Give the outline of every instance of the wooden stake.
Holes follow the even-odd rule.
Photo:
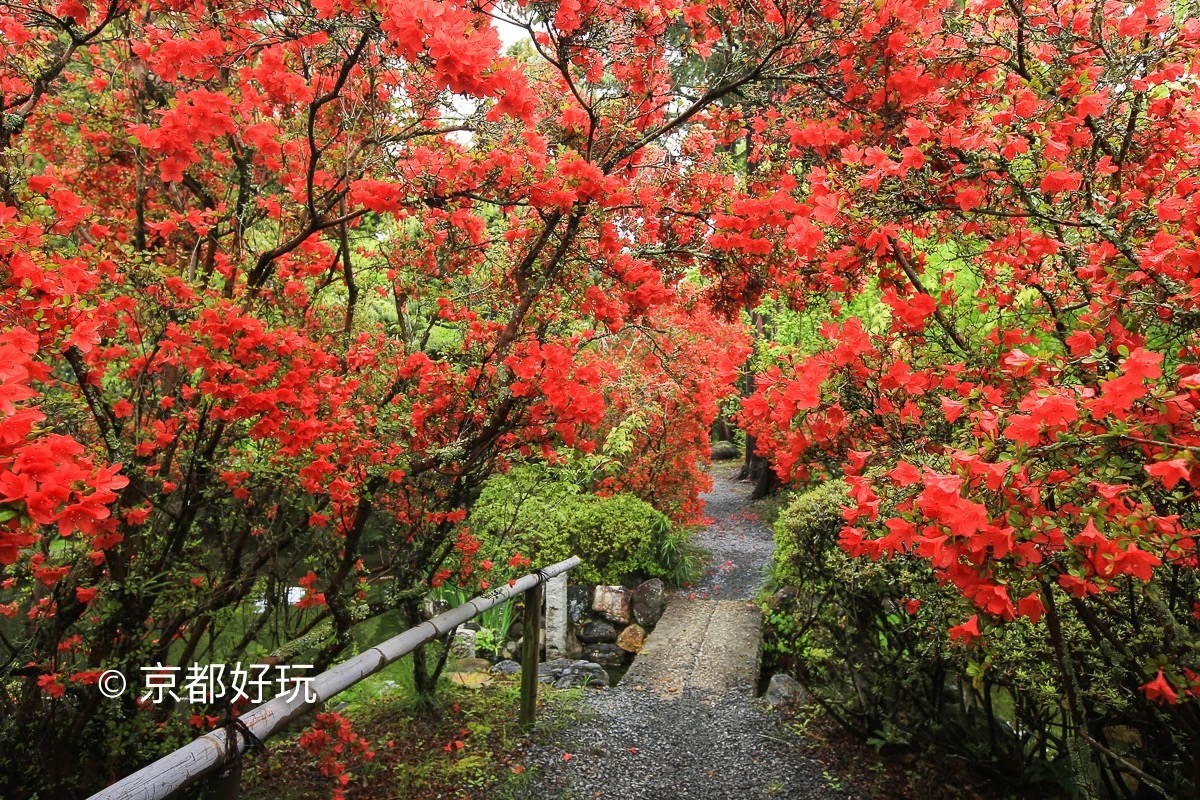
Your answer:
[[[522,672],[520,720],[521,726],[530,727],[535,722],[540,646],[541,615],[543,602],[543,585],[539,583],[526,592],[523,627]]]

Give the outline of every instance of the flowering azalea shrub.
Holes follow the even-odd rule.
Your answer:
[[[24,551],[37,547],[48,532],[63,540],[77,538],[85,545],[92,541],[96,553],[105,547],[112,530],[108,505],[117,498],[116,490],[124,488],[129,481],[119,474],[121,465],[95,464],[82,444],[69,437],[37,429],[47,418],[37,407],[38,393],[30,384],[44,376],[45,365],[37,360],[39,338],[20,327],[0,333],[0,418],[3,424],[0,445],[0,556],[0,566],[16,564]],[[46,588],[53,588],[70,570],[46,563],[44,557],[30,562],[30,574]],[[95,600],[96,589],[80,587],[75,590],[75,601],[85,606]],[[15,602],[0,609],[3,615],[12,617],[17,609]],[[62,685],[48,680],[45,685],[55,684],[61,694]]]
[[[1051,652],[1071,773],[1085,796],[1119,779],[1175,787],[1196,737],[1195,496],[1198,474],[1196,301],[1200,21],[1187,4],[808,0],[494,4],[436,0],[252,2],[8,2],[0,11],[0,312],[4,341],[0,515],[0,782],[21,771],[55,785],[0,784],[0,794],[67,796],[136,765],[104,732],[146,718],[165,725],[177,709],[102,698],[92,681],[101,669],[228,659],[296,640],[319,668],[346,652],[355,624],[399,606],[413,617],[430,583],[463,560],[465,507],[491,474],[531,460],[557,465],[622,440],[621,469],[603,477],[598,491],[641,496],[678,523],[696,518],[707,427],[747,353],[746,336],[724,320],[762,300],[830,310],[815,348],[774,354],[742,412],[743,425],[784,480],[845,476],[850,498],[842,545],[863,559],[916,558],[962,602],[946,626],[956,648],[986,648],[1026,624]],[[493,15],[529,35],[515,54],[502,55]],[[843,314],[868,287],[880,297],[881,315]],[[1128,756],[1104,737],[1122,725],[1138,730]],[[65,776],[56,767],[86,747],[89,766]],[[286,604],[295,577],[304,576],[302,609]],[[1091,704],[1102,687],[1122,702]]]
[[[1059,669],[1052,641],[1029,619],[990,629],[985,647],[963,645],[980,643],[979,614],[962,624],[963,602],[954,586],[938,582],[923,558],[909,553],[875,560],[851,555],[839,543],[843,508],[850,497],[845,481],[834,479],[797,494],[775,522],[776,552],[771,581],[782,588],[765,606],[764,646],[771,669],[795,673],[834,718],[876,747],[928,753],[933,761],[954,755],[1007,792],[1025,795],[1071,791],[1077,782],[1072,765],[1070,725],[1063,711]],[[1141,693],[1128,684],[1122,665],[1094,646],[1088,628],[1077,618],[1067,617],[1062,625],[1063,644],[1081,677],[1080,699],[1097,714],[1097,742],[1124,758],[1154,755],[1156,765],[1178,782],[1186,780],[1179,752],[1186,744],[1163,709],[1147,705]],[[1120,630],[1131,648],[1152,649],[1164,634],[1160,626],[1149,623]],[[1097,780],[1109,782],[1122,779],[1115,772]]]
[[[812,693],[843,725],[878,747],[933,747],[967,758],[974,768],[1009,776],[1022,775],[1027,762],[1009,763],[1010,757],[1023,755],[1022,743],[1012,732],[1027,719],[1007,721],[987,714],[984,700],[1003,692],[990,673],[988,683],[975,685],[967,675],[969,661],[966,649],[949,645],[943,630],[956,610],[952,591],[939,588],[919,559],[909,556],[876,561],[853,558],[837,545],[843,506],[848,497],[845,482],[835,479],[796,495],[775,521],[776,550],[771,579],[782,587],[765,605],[764,647],[772,670],[785,670],[799,676]],[[1030,760],[1046,755],[1030,748]],[[1039,778],[1052,774],[1043,769]]]
[[[985,680],[997,672],[1013,627],[1051,666],[1061,748],[1080,796],[1119,795],[1126,784],[1182,796],[1194,791],[1192,766],[1200,734],[1196,555],[1198,466],[1197,216],[1200,182],[1200,101],[1195,84],[1200,23],[1194,8],[1167,4],[913,3],[898,0],[869,7],[835,4],[823,12],[840,23],[825,66],[790,85],[752,120],[751,180],[763,187],[762,202],[733,206],[721,232],[754,230],[763,243],[743,280],[771,276],[794,309],[818,293],[830,306],[814,350],[778,353],[742,410],[743,422],[781,477],[799,483],[841,475],[849,488],[840,547],[864,561],[919,563],[961,602],[944,621],[946,644],[970,653]],[[879,293],[883,321],[840,311],[869,286]]]
[[[178,721],[234,713],[228,702],[141,701],[137,685],[143,666],[238,662],[279,651],[321,670],[347,653],[356,624],[400,607],[414,619],[428,587],[463,555],[466,505],[491,473],[528,460],[553,462],[593,451],[635,411],[621,470],[604,490],[650,495],[674,519],[696,516],[708,426],[745,353],[744,339],[695,284],[697,258],[686,251],[704,223],[675,158],[687,125],[760,70],[764,58],[749,50],[717,72],[678,81],[663,53],[683,35],[708,51],[739,38],[697,7],[669,36],[662,12],[612,4],[542,4],[505,10],[531,36],[520,56],[502,55],[490,7],[447,0],[235,2],[11,2],[0,9],[0,414],[0,795],[75,798],[174,744],[166,733],[131,746],[123,731],[169,730]],[[119,700],[102,696],[96,682],[107,669],[119,669],[133,685]]]
[[[322,774],[333,780],[334,786],[331,796],[332,800],[345,800],[345,786],[351,782],[352,774],[347,767],[355,761],[370,761],[375,755],[370,743],[353,730],[350,721],[342,715],[335,713],[321,713],[316,716],[315,724],[298,737],[298,745],[316,759]]]
[[[648,323],[670,336],[652,335],[639,330],[608,345],[622,376],[605,390],[609,409],[596,431],[597,446],[575,460],[576,481],[584,488],[604,494],[631,494],[645,501],[680,525],[698,523],[703,508],[698,493],[712,488],[706,468],[710,430],[724,402],[736,401],[736,385],[741,367],[751,352],[748,333],[736,322],[716,313],[695,288],[686,285],[680,291],[679,302],[656,312]]]

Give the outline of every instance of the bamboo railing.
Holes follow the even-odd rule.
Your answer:
[[[88,800],[163,800],[178,790],[231,764],[232,768],[219,778],[218,795],[226,800],[235,799],[240,775],[240,754],[254,741],[236,729],[242,726],[259,741],[263,741],[310,710],[412,652],[415,648],[444,636],[489,609],[526,593],[526,609],[536,609],[537,613],[527,613],[522,660],[520,721],[527,725],[533,723],[536,704],[541,608],[544,582],[577,566],[581,560],[576,556],[521,577],[405,631],[310,679],[311,692],[284,694],[239,716],[239,726],[214,730],[91,796]],[[304,695],[315,696],[315,700],[307,701]]]

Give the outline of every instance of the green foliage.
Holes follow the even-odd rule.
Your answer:
[[[511,600],[488,609],[472,620],[479,625],[476,635],[475,644],[477,652],[484,654],[495,653],[504,643],[514,620],[514,601]],[[429,598],[444,600],[452,609],[472,599],[472,592],[450,584],[444,584],[430,592]]]
[[[495,653],[503,642],[502,634],[493,628],[485,627],[481,627],[476,633],[475,643],[476,651],[484,654]]]
[[[782,585],[800,585],[817,576],[827,567],[823,557],[836,557],[836,541],[838,532],[843,524],[841,510],[848,498],[848,488],[842,480],[831,480],[796,496],[789,506],[780,513],[775,526],[775,560],[774,577]],[[816,545],[815,551],[811,550],[812,545]]]
[[[438,715],[423,715],[404,688],[368,696],[352,697],[347,693],[338,695],[338,703],[347,703],[341,714],[352,722],[352,730],[370,744],[374,757],[355,760],[344,790],[350,797],[527,797],[535,771],[523,768],[522,751],[530,743],[530,733],[518,724],[519,681],[500,679],[479,690],[466,690],[446,683]],[[270,739],[265,754],[246,761],[240,792],[244,800],[306,800],[330,797],[327,777],[322,775],[318,761],[298,746],[296,735]],[[536,731],[539,736],[554,733],[554,727],[576,719],[581,689],[560,691],[545,687],[539,693],[539,715]]]
[[[618,495],[602,498],[589,495],[576,497],[570,508],[570,526],[566,532],[572,549],[588,560],[590,566],[585,566],[580,574],[586,580],[615,582],[628,575],[670,576],[659,560],[662,544],[671,531],[671,522],[647,503],[630,495]]]
[[[754,365],[758,370],[764,368],[782,357],[807,356],[813,354],[827,347],[827,341],[820,333],[822,326],[831,320],[843,320],[853,317],[861,319],[868,330],[879,332],[886,331],[890,322],[890,309],[880,301],[881,294],[874,278],[847,303],[839,303],[835,306],[819,295],[811,294],[806,297],[806,306],[800,310],[794,309],[781,297],[766,297],[753,311],[763,319],[766,336],[758,341],[759,352]]]
[[[667,579],[677,587],[692,583],[699,579],[703,574],[708,562],[708,553],[691,541],[691,530],[675,527],[662,540],[659,550],[659,561],[668,572]]]
[[[477,560],[490,560],[501,570],[511,556],[518,553],[529,558],[536,567],[579,555],[583,563],[572,572],[576,580],[597,583],[616,583],[629,576],[671,578],[691,570],[670,520],[647,503],[628,494],[600,497],[582,492],[575,483],[559,479],[544,466],[525,465],[489,479],[469,515],[469,527],[482,543]]]

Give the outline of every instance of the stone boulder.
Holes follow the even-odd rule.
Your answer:
[[[491,667],[491,671],[498,674],[509,675],[519,672],[521,667],[517,661],[509,659],[505,659],[496,663]]]
[[[544,662],[538,668],[539,681],[553,684],[555,688],[562,689],[578,686],[588,686],[598,688],[607,688],[609,684],[608,674],[599,664],[584,660],[575,660],[563,658]]]
[[[723,461],[736,459],[740,457],[741,453],[737,445],[732,442],[723,440],[712,443],[711,450],[711,459],[714,461]]]
[[[641,584],[632,592],[631,607],[633,617],[639,625],[649,627],[654,626],[662,616],[666,605],[666,587],[662,580],[655,578]]]
[[[582,645],[572,625],[567,631],[566,658],[573,660],[578,660],[582,659]]]
[[[766,602],[767,607],[772,610],[778,610],[789,606],[796,602],[800,594],[799,588],[795,586],[785,586],[776,591]]]
[[[588,586],[580,585],[569,585],[567,591],[567,606],[568,616],[571,622],[581,622],[588,614],[591,609],[592,591]]]
[[[455,632],[454,637],[450,645],[450,656],[457,659],[475,658],[476,654],[476,632],[471,630],[461,628]]]
[[[619,648],[629,653],[636,654],[640,652],[644,645],[647,634],[646,629],[637,624],[632,624],[622,631],[617,639],[616,643]]]
[[[764,695],[764,700],[773,707],[790,706],[804,704],[812,699],[805,688],[794,678],[787,674],[779,673],[772,676],[769,682],[768,687]]]
[[[624,663],[627,654],[615,644],[609,643],[586,644],[583,649],[584,660],[605,666],[619,666]]]
[[[592,608],[610,621],[624,625],[631,621],[631,594],[629,590],[620,586],[597,586],[594,592]]]
[[[617,641],[618,631],[612,624],[606,621],[589,621],[583,625],[578,634],[579,641],[590,644],[606,642],[611,643]]]

